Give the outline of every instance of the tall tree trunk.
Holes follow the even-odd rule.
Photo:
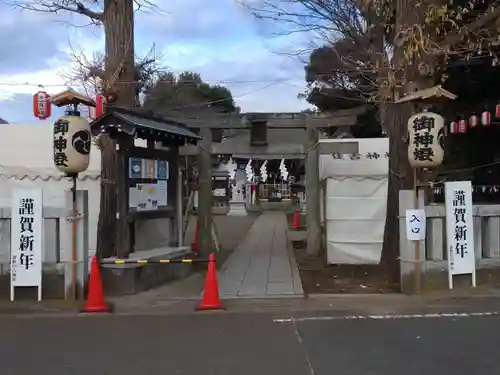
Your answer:
[[[411,116],[412,104],[396,104],[392,103],[385,106],[381,120],[386,124],[389,137],[389,175],[387,199],[387,209],[382,252],[381,259],[381,264],[390,280],[394,282],[400,282],[399,239],[399,191],[402,189],[413,189],[413,171],[409,164],[407,153],[407,144],[405,140],[407,136],[407,120]]]
[[[396,68],[395,76],[398,80],[397,85],[392,98],[393,102],[381,107],[381,119],[387,130],[389,137],[389,174],[387,204],[387,210],[381,264],[385,268],[387,276],[394,282],[400,282],[400,258],[399,237],[400,233],[399,222],[399,191],[403,189],[414,189],[414,172],[409,163],[407,139],[408,133],[408,120],[417,107],[415,103],[406,103],[398,104],[394,103],[398,98],[403,97],[405,93],[428,86],[427,78],[420,76],[416,68],[423,57],[416,53],[412,64],[405,66],[402,62],[405,58],[405,45],[402,46],[395,46],[393,55],[392,66]],[[415,9],[413,0],[396,0],[396,22],[395,35],[402,30],[408,28],[408,25],[420,24],[424,13],[423,8]]]
[[[133,108],[135,104],[135,93],[134,36],[134,17],[133,0],[105,0],[104,5],[105,57],[105,74],[107,82],[105,89],[109,94],[116,94],[116,101],[107,105],[128,108]],[[127,247],[120,245],[129,243],[130,231],[124,212],[128,204],[127,195],[122,193],[126,191],[125,181],[126,182],[125,160],[119,156],[116,140],[106,137],[102,144],[101,155],[101,195],[97,239],[97,253],[99,257],[118,256],[125,256]]]

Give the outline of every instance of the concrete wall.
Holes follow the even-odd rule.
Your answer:
[[[476,263],[477,285],[491,284],[500,282],[500,205],[473,205],[474,247]],[[421,267],[422,290],[448,289],[448,263],[446,247],[446,225],[445,208],[444,204],[425,206],[426,220],[426,240],[420,242],[421,255],[420,259]],[[413,209],[413,191],[403,190],[400,194],[400,210],[399,214],[400,226],[400,246],[401,280],[402,291],[406,293],[412,293],[415,287],[414,283],[415,257],[414,244],[406,239],[406,209]],[[471,275],[454,276],[454,288],[467,287],[471,286]],[[423,205],[423,194],[419,198],[421,208]]]

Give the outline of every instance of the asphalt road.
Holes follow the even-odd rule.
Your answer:
[[[194,375],[422,375],[500,374],[500,363],[496,357],[500,347],[499,316],[431,318],[382,320],[317,320],[277,323],[273,320],[276,316],[261,313],[243,314],[222,314],[194,315],[75,317],[0,317],[0,363],[2,375],[33,375],[37,374],[66,375],[74,374],[121,375],[171,374]]]

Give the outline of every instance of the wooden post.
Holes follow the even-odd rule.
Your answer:
[[[67,216],[72,220],[62,220],[56,224],[56,229],[60,234],[60,249],[63,259],[70,261],[75,260],[67,263],[64,272],[64,285],[65,299],[70,300],[74,298],[73,285],[74,285],[73,274],[73,268],[76,264],[76,283],[77,287],[76,292],[77,297],[81,299],[85,297],[84,289],[89,275],[88,271],[89,247],[88,238],[89,240],[88,199],[88,190],[78,190],[76,196],[76,204],[77,218],[73,213],[74,201],[73,188],[65,193],[65,206],[67,210]],[[76,223],[76,242],[73,236],[73,227]],[[73,255],[74,248],[77,255]],[[58,261],[56,257],[53,261]]]
[[[413,241],[415,244],[415,251],[414,258],[415,262],[414,275],[414,290],[415,294],[421,294],[421,253],[420,240],[417,241]],[[417,170],[418,169],[414,168],[414,174],[413,178],[414,182],[414,192],[413,190],[414,208],[419,209],[418,182],[418,175]]]
[[[212,238],[212,165],[211,154],[212,132],[210,128],[200,128],[200,135],[204,138],[199,142],[198,149],[198,163],[199,175],[198,179],[199,183],[198,196],[198,235],[199,250],[201,255],[208,255],[212,250],[213,245]]]
[[[77,185],[78,174],[76,173],[71,175],[72,181],[72,186],[71,190],[72,194],[72,214],[71,212],[72,219],[71,223],[72,231],[71,237],[72,237],[72,247],[71,251],[72,255],[71,257],[72,263],[71,271],[72,277],[72,296],[75,301],[78,299],[77,292],[77,268],[78,254],[77,250],[78,246],[77,233]]]
[[[177,173],[176,196],[177,197],[176,202],[176,219],[177,241],[177,246],[182,248],[184,240],[183,235],[184,235],[183,228],[184,217],[183,208],[183,202],[184,198],[183,193],[183,175],[181,170],[180,161],[179,159],[177,169],[174,173]]]
[[[117,257],[127,257],[132,251],[133,253],[131,238],[131,227],[128,220],[129,208],[129,192],[128,179],[129,150],[134,146],[134,139],[131,137],[123,134],[118,138],[117,145],[118,148],[117,153],[117,166],[119,170],[117,174],[123,180],[116,183],[117,212],[116,215],[117,224],[116,253]]]
[[[169,217],[169,242],[170,246],[178,246],[179,242],[178,231],[178,216],[179,214],[177,202],[180,200],[182,201],[182,196],[179,196],[177,187],[179,178],[178,170],[179,170],[180,157],[178,152],[178,148],[172,148],[170,152],[171,154],[171,158],[169,162],[169,167],[170,171],[169,178],[168,195],[173,198],[168,203],[175,208],[175,212],[173,216]],[[182,210],[180,214],[182,217]]]
[[[321,239],[320,216],[320,198],[319,175],[319,159],[318,132],[317,128],[306,119],[306,129],[307,137],[305,145],[306,161],[306,166],[305,170],[306,176],[306,198],[307,220],[307,254],[311,256],[318,256],[321,251]]]

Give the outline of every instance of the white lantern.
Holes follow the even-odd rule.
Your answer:
[[[478,117],[476,115],[472,115],[469,119],[469,124],[471,128],[472,128],[478,125],[479,121]]]
[[[84,118],[79,116],[69,115],[60,118],[54,123],[53,130],[53,158],[55,166],[62,172],[68,174],[76,174],[84,171],[88,168],[91,148],[91,135],[89,122]]]
[[[454,121],[453,120],[450,124],[450,132],[451,134],[455,134],[458,133],[458,122]]]
[[[484,111],[481,116],[481,123],[486,126],[491,124],[491,115],[489,111]]]
[[[466,133],[467,131],[467,122],[464,120],[462,119],[458,121],[458,132],[461,133]]]
[[[411,116],[408,122],[409,145],[408,150],[408,154],[410,165],[415,168],[428,168],[440,165],[443,161],[444,151],[441,145],[444,137],[444,120],[442,116],[438,114],[430,112],[423,112]]]

